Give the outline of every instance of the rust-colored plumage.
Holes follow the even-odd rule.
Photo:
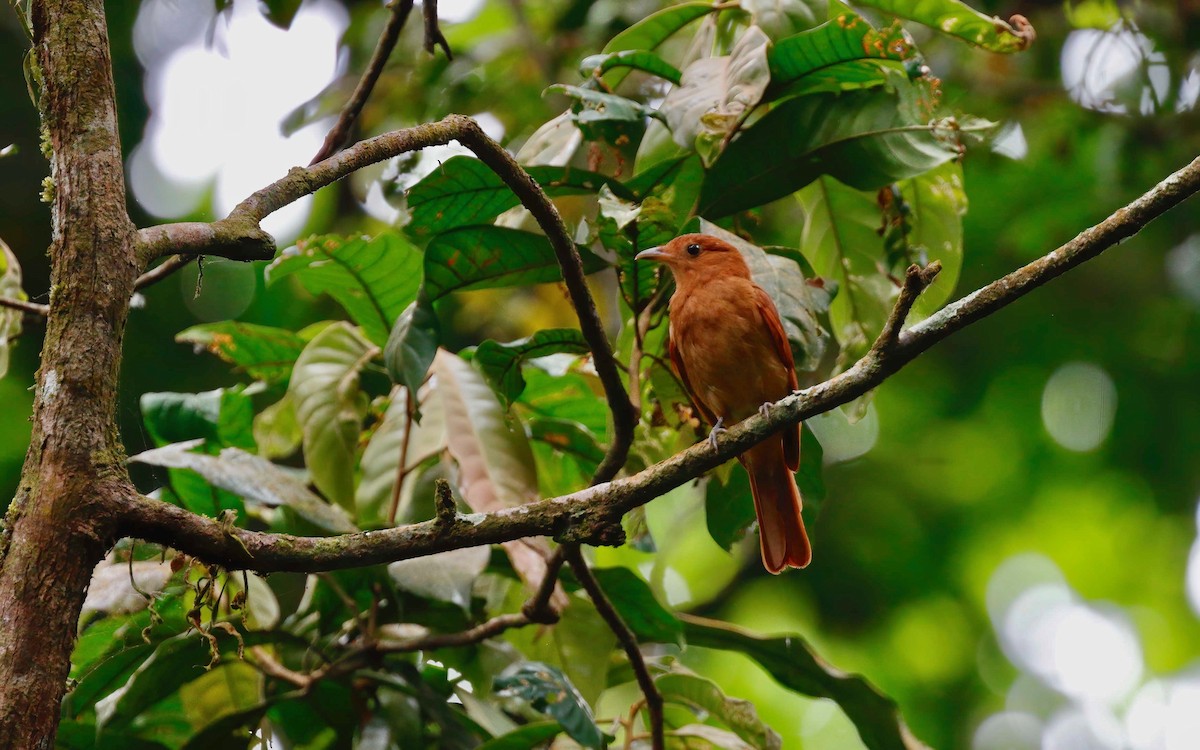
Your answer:
[[[675,276],[676,290],[670,301],[670,360],[697,408],[718,433],[723,425],[737,423],[798,388],[790,347],[778,313],[768,294],[753,282],[746,262],[738,250],[720,239],[699,233],[677,237],[664,246],[640,253],[637,258],[663,262]],[[768,571],[776,574],[788,566],[804,568],[811,561],[811,550],[801,516],[801,499],[792,474],[799,466],[799,426],[783,430],[778,437],[768,438],[738,458],[749,474],[759,525],[763,563]]]

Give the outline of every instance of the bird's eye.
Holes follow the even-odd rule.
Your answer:
[[[688,254],[693,257],[698,256],[701,250],[701,246],[696,243],[691,243],[685,248]]]

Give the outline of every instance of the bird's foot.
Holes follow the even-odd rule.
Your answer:
[[[774,404],[771,402],[764,402],[758,409],[759,415],[765,418],[769,416],[770,409]]]
[[[708,441],[713,450],[717,451],[717,436],[728,431],[723,426],[723,417],[720,417],[709,433]]]

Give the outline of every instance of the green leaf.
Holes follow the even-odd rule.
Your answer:
[[[638,574],[625,567],[593,568],[595,575],[606,595],[640,642],[672,643],[683,648],[684,643],[682,627],[678,619],[664,608],[657,600],[649,586]]]
[[[264,17],[274,25],[284,30],[288,29],[302,4],[303,0],[258,0],[259,8]]]
[[[253,378],[271,384],[286,384],[290,377],[292,368],[306,342],[304,336],[285,329],[233,321],[224,321],[190,327],[176,335],[175,340],[181,343],[189,343],[203,348]]]
[[[548,444],[560,452],[576,456],[594,465],[603,460],[604,452],[594,434],[583,425],[573,420],[535,417],[527,421],[531,439]]]
[[[268,406],[255,415],[253,422],[253,437],[258,446],[258,455],[270,460],[290,456],[302,444],[303,434],[297,419],[294,401],[290,394],[285,393],[278,401]]]
[[[491,556],[490,549],[485,546],[477,546],[443,552],[419,558],[397,561],[388,565],[388,572],[398,588],[424,598],[448,602],[456,605],[469,614],[471,607],[471,593],[474,582],[487,567]]]
[[[804,215],[801,244],[817,274],[838,282],[838,293],[830,305],[829,314],[834,336],[840,343],[845,361],[852,361],[865,352],[879,332],[890,310],[897,290],[895,284],[879,271],[883,258],[882,242],[877,230],[880,225],[880,210],[875,195],[848,187],[830,177],[822,177],[796,194]]]
[[[826,0],[740,0],[741,8],[750,13],[755,24],[764,30],[774,41],[811,28],[828,16],[828,4]]]
[[[547,329],[539,331],[532,336],[505,343],[500,343],[490,339],[483,342],[477,347],[473,357],[474,364],[481,371],[498,395],[502,397],[506,404],[511,404],[519,397],[525,386],[524,378],[521,372],[521,366],[525,361],[559,353],[587,354],[590,350],[581,332],[575,329]]]
[[[585,137],[590,140],[603,139],[615,144],[623,135],[630,139],[635,131],[640,132],[646,118],[663,118],[660,111],[628,98],[596,89],[563,84],[553,84],[546,89],[546,93],[557,93],[568,97],[574,101],[571,107],[572,119]]]
[[[411,392],[418,392],[427,374],[439,345],[440,335],[440,322],[430,300],[422,293],[398,318],[388,338],[384,353],[384,360],[393,382],[404,385]],[[419,418],[419,409],[413,409]]]
[[[779,86],[789,84],[805,76],[837,64],[863,59],[880,59],[904,62],[911,60],[918,62],[922,59],[911,37],[898,23],[877,31],[862,17],[849,9],[817,27],[777,41],[768,53],[772,84]]]
[[[367,397],[360,389],[359,378],[361,369],[379,352],[347,323],[337,323],[326,328],[311,341],[298,358],[289,387],[289,393],[295,401],[297,418],[303,433],[304,454],[313,482],[328,499],[348,510],[353,510],[355,454],[362,421],[367,411]]]
[[[255,444],[252,432],[253,406],[250,398],[239,386],[232,389],[220,389],[199,393],[152,392],[143,394],[139,402],[143,420],[152,439],[160,446],[195,439],[204,439],[213,450],[229,445],[254,450]]]
[[[616,35],[605,45],[603,52],[608,53],[626,50],[652,50],[693,21],[717,10],[712,4],[705,2],[688,2],[663,9],[650,15]],[[605,81],[611,87],[616,87],[629,73],[629,69],[619,68],[607,74]]]
[[[657,55],[647,50],[623,50],[618,52],[590,55],[582,60],[579,67],[581,75],[599,77],[610,70],[623,67],[642,71],[664,79],[676,85],[680,84],[681,72]]]
[[[208,640],[195,633],[186,633],[165,640],[153,648],[153,654],[134,671],[123,686],[96,704],[97,725],[101,732],[127,727],[141,714],[188,683],[206,674],[206,667],[212,657]],[[252,631],[242,633],[242,639],[246,647],[282,641],[298,641],[301,648],[308,647],[305,642],[288,634],[274,631]],[[217,648],[223,657],[237,652],[238,639],[216,628],[212,634],[217,638]]]
[[[4,298],[25,301],[27,297],[22,287],[21,268],[15,255],[3,240],[0,240],[0,298]],[[10,342],[20,335],[23,315],[22,311],[0,306],[0,379],[7,373],[9,358]]]
[[[608,409],[596,378],[589,378],[577,372],[548,371],[536,365],[525,370],[526,387],[518,402],[531,413],[540,417],[571,420],[580,423],[593,434],[603,436],[607,434]]]
[[[281,698],[277,695],[225,714],[210,722],[190,737],[180,750],[204,750],[217,747],[237,747],[239,742],[244,742],[259,725],[266,712]]]
[[[172,444],[140,453],[130,457],[129,461],[157,466],[194,471],[214,486],[237,495],[257,506],[271,508],[286,506],[317,527],[333,533],[347,533],[359,530],[341,507],[330,505],[308,489],[305,483],[280,467],[260,457],[235,448],[225,448],[217,456],[190,451],[197,443],[193,441]]]
[[[355,500],[359,525],[369,528],[388,525],[388,515],[400,467],[400,452],[406,448],[405,464],[410,478],[406,485],[410,492],[401,496],[397,522],[413,520],[406,510],[406,499],[411,501],[412,471],[431,457],[443,451],[446,445],[444,414],[437,391],[427,388],[421,392],[423,415],[420,422],[410,421],[407,416],[407,390],[399,386],[393,388],[391,401],[381,423],[377,426],[364,451],[361,461],[361,478],[356,491]],[[405,434],[410,428],[411,432],[405,445]]]
[[[168,746],[151,740],[138,737],[135,733],[115,732],[106,732],[98,734],[96,726],[90,723],[70,721],[63,721],[58,725],[55,743],[56,750],[168,750]]]
[[[928,750],[907,728],[894,701],[881,694],[861,676],[847,674],[829,666],[811,650],[804,638],[795,634],[773,637],[762,637],[733,626],[707,619],[687,617],[683,618],[685,638],[691,646],[739,652],[756,661],[783,686],[802,694],[818,698],[828,698],[837,703],[855,725],[864,744],[871,750]]]
[[[707,481],[705,499],[706,523],[709,534],[716,543],[727,551],[745,536],[747,530],[756,518],[748,477],[744,468],[738,463],[732,469],[724,483],[714,476]]]
[[[547,742],[555,737],[563,731],[562,726],[556,721],[544,721],[527,724],[489,741],[480,746],[479,750],[533,750],[544,747]]]
[[[519,230],[492,226],[474,226],[456,229],[439,235],[430,242],[425,253],[425,290],[432,302],[453,291],[516,286],[559,281],[561,274],[554,250],[545,236]],[[590,273],[604,268],[606,263],[581,247],[580,252],[585,272]]]
[[[800,465],[796,474],[796,481],[802,497],[805,510],[809,511],[811,516],[817,512],[826,495],[826,489],[823,478],[823,448],[813,432],[805,423],[801,425],[801,450]]]
[[[299,242],[269,265],[266,272],[268,282],[272,284],[289,275],[295,274],[310,293],[331,295],[364,330],[371,341],[383,346],[396,318],[416,297],[421,281],[422,256],[419,250],[395,231],[385,231],[373,238],[359,237],[346,238],[334,235],[315,236]]]
[[[658,676],[654,681],[664,701],[690,706],[701,715],[709,715],[718,720],[753,747],[762,750],[780,750],[782,743],[780,736],[759,718],[753,704],[746,700],[727,697],[717,685],[709,679],[688,673],[674,672]]]
[[[950,297],[955,288],[962,264],[963,250],[963,233],[962,218],[967,209],[967,200],[963,186],[962,167],[960,163],[948,162],[940,167],[901,183],[898,187],[901,198],[908,203],[910,222],[906,238],[915,262],[925,264],[933,260],[941,261],[942,269],[932,285],[927,288],[914,304],[909,322],[914,323],[938,310]]]
[[[460,155],[446,161],[410,189],[406,198],[410,219],[405,229],[413,236],[422,239],[456,228],[489,223],[502,213],[520,204],[519,199],[493,170],[476,158]],[[616,191],[627,193],[618,181],[604,175],[572,167],[532,166],[526,170],[550,197],[595,193],[603,184]]]
[[[444,409],[448,451],[459,467],[458,484],[461,496],[474,512],[483,513],[515,507],[537,499],[538,491],[533,457],[523,426],[510,420],[510,414],[499,401],[481,374],[461,358],[444,350],[438,350],[432,369],[437,378],[437,391]],[[517,572],[530,587],[537,587],[544,575],[549,551],[545,540],[508,541],[503,546]]]
[[[494,680],[494,688],[516,696],[530,703],[534,709],[554,717],[568,735],[582,746],[599,750],[606,746],[606,737],[596,724],[590,707],[567,677],[555,667],[540,662],[527,662],[506,670]]]
[[[890,14],[920,23],[993,52],[1012,53],[1027,49],[1034,39],[1033,29],[1028,23],[1013,25],[998,18],[980,13],[959,0],[855,0],[858,5],[876,8]]]
[[[751,26],[738,39],[728,56],[699,58],[685,68],[681,84],[668,93],[661,107],[661,111],[678,145],[696,150],[707,165],[712,163],[726,137],[735,130],[761,99],[771,80],[767,55],[770,42],[765,33],[756,26]]]
[[[958,133],[948,121],[921,122],[903,106],[896,92],[874,89],[832,94],[816,94],[790,99],[778,106],[731,143],[706,176],[699,200],[698,212],[713,219],[767,203],[794,192],[826,173],[858,189],[877,189],[891,182],[915,176],[959,156]],[[907,98],[915,91],[907,81],[895,81]]]

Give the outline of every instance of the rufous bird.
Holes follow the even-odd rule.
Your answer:
[[[714,448],[725,425],[738,423],[798,389],[790,345],[777,310],[769,295],[753,281],[748,265],[736,247],[711,235],[689,234],[675,238],[667,244],[638,253],[636,259],[662,262],[671,270],[677,287],[669,303],[669,357],[698,412],[713,426],[708,440]],[[790,567],[804,568],[811,560],[811,549],[801,515],[802,502],[793,474],[799,466],[800,428],[798,424],[764,440],[738,457],[749,476],[759,527],[763,564],[773,574]]]

